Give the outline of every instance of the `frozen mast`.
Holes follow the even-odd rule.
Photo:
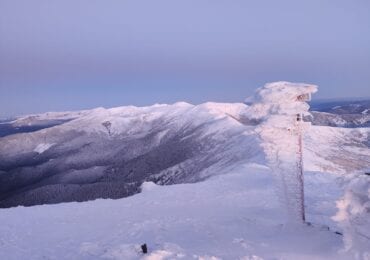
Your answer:
[[[308,84],[284,82],[267,83],[264,87],[257,89],[255,96],[248,100],[252,104],[249,108],[251,113],[260,123],[257,129],[262,140],[262,145],[269,165],[275,175],[277,183],[277,191],[282,202],[287,207],[287,215],[292,221],[299,222],[305,221],[304,200],[303,169],[303,135],[309,124],[302,121],[304,114],[308,114],[309,106],[307,103],[311,98],[311,94],[317,91],[317,86]]]

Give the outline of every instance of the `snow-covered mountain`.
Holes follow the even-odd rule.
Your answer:
[[[349,101],[343,100],[338,100],[336,101],[328,101],[314,102],[311,104],[312,116],[306,118],[307,121],[311,121],[313,124],[317,125],[334,126],[351,128],[358,127],[370,127],[370,100]]]
[[[313,125],[300,120],[304,114],[307,119],[309,106],[305,101],[318,89],[314,85],[277,82],[260,88],[247,104],[241,103],[232,104],[210,103],[195,105],[181,102],[170,105],[156,105],[148,107],[122,107],[109,109],[99,108],[85,111],[31,115],[0,123],[0,207],[74,202],[54,205],[0,209],[0,259],[254,259],[369,259],[370,251],[369,191],[370,179],[365,173],[370,169],[370,128],[363,127],[347,128]],[[297,164],[301,151],[297,149],[302,133],[304,137],[304,186],[299,183],[301,164]],[[288,216],[305,209],[306,222],[292,220]],[[147,242],[149,254],[142,254],[139,246]],[[99,200],[77,203],[98,198],[123,198],[118,200]]]
[[[169,184],[197,182],[217,174],[222,174],[243,163],[256,163],[265,164],[265,155],[261,147],[261,141],[256,129],[258,123],[248,105],[241,103],[230,104],[216,103],[208,103],[196,105],[181,102],[170,105],[156,105],[148,107],[122,107],[109,109],[99,108],[80,112],[49,113],[22,117],[10,122],[0,124],[3,136],[0,140],[0,206],[5,207],[74,201],[82,201],[100,198],[121,198],[137,193],[141,184],[145,181],[153,181],[159,184]],[[313,126],[306,136],[307,141],[305,164],[308,170],[338,173],[348,173],[370,167],[370,128],[349,129],[318,126]]]
[[[253,134],[254,128],[243,124],[239,120],[245,108],[245,104],[220,104],[208,103],[196,106],[185,103],[178,103],[171,105],[156,105],[149,107],[125,107],[109,109],[100,108],[79,113],[47,114],[21,118],[11,123],[17,126],[29,126],[54,123],[59,120],[58,125],[31,132],[6,136],[0,139],[0,176],[1,206],[29,205],[67,201],[81,201],[99,198],[120,198],[137,193],[143,181],[154,181],[161,184],[196,182],[204,179],[216,173],[221,174],[240,161],[260,161],[262,154],[259,147],[257,137]]]
[[[363,98],[358,100],[354,99],[349,100],[343,99],[344,100],[339,99],[335,100],[320,100],[311,102],[311,106],[312,110],[317,111],[325,112],[329,113],[342,115],[347,114],[364,114],[362,115],[370,114],[370,99],[365,99]]]

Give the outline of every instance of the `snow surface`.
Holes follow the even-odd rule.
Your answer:
[[[36,152],[40,154],[44,152],[53,146],[55,144],[44,143],[42,143],[38,145],[37,146],[34,150]]]
[[[134,196],[117,200],[99,200],[82,203],[67,203],[54,205],[36,206],[30,208],[20,207],[0,210],[0,259],[181,259],[349,259],[350,255],[346,252],[339,252],[343,245],[341,236],[333,232],[336,228],[335,223],[330,218],[335,208],[335,198],[340,189],[333,176],[320,173],[312,173],[307,180],[309,189],[308,195],[310,203],[308,218],[332,225],[333,231],[321,226],[288,226],[283,211],[273,189],[273,176],[267,166],[252,164],[239,167],[229,174],[213,177],[207,181],[193,184],[183,184],[167,186],[160,186],[150,183],[143,183],[143,192]],[[150,251],[148,255],[140,254],[140,246],[146,242]],[[326,187],[325,191],[321,193],[324,179]]]

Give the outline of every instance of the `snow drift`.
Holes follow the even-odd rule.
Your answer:
[[[352,253],[355,259],[370,259],[370,176],[363,174],[359,175],[355,174],[346,177],[344,181],[345,191],[344,195],[341,199],[337,201],[338,213],[332,218],[339,223],[339,226],[343,229],[345,246],[344,250]]]

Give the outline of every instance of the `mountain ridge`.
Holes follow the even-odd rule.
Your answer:
[[[142,181],[153,181],[159,184],[171,184],[201,181],[215,174],[220,174],[243,162],[260,163],[265,160],[260,145],[260,140],[255,131],[256,122],[251,119],[247,111],[248,106],[242,103],[218,103],[210,102],[199,105],[193,105],[183,102],[179,102],[172,105],[163,104],[140,108],[131,106],[106,109],[102,108],[68,113],[48,113],[23,117],[12,122],[18,127],[25,126],[44,126],[53,122],[58,124],[32,132],[5,136],[0,139],[0,206],[30,205],[68,201],[81,201],[99,198],[121,198],[138,192]],[[369,163],[366,160],[355,166],[346,166],[335,158],[336,148],[330,147],[324,148],[331,153],[320,155],[320,151],[309,151],[317,146],[315,136],[309,136],[311,145],[307,146],[307,164],[314,170],[325,169],[332,172],[342,172],[358,170]],[[369,131],[358,129],[339,130],[334,129],[324,130],[327,139],[333,139],[333,143],[342,143],[349,138],[365,148],[370,143]],[[362,159],[366,151],[356,151],[355,155]],[[349,156],[353,148],[341,151]],[[316,160],[320,161],[321,166],[317,166]],[[352,130],[358,133],[356,138]]]

